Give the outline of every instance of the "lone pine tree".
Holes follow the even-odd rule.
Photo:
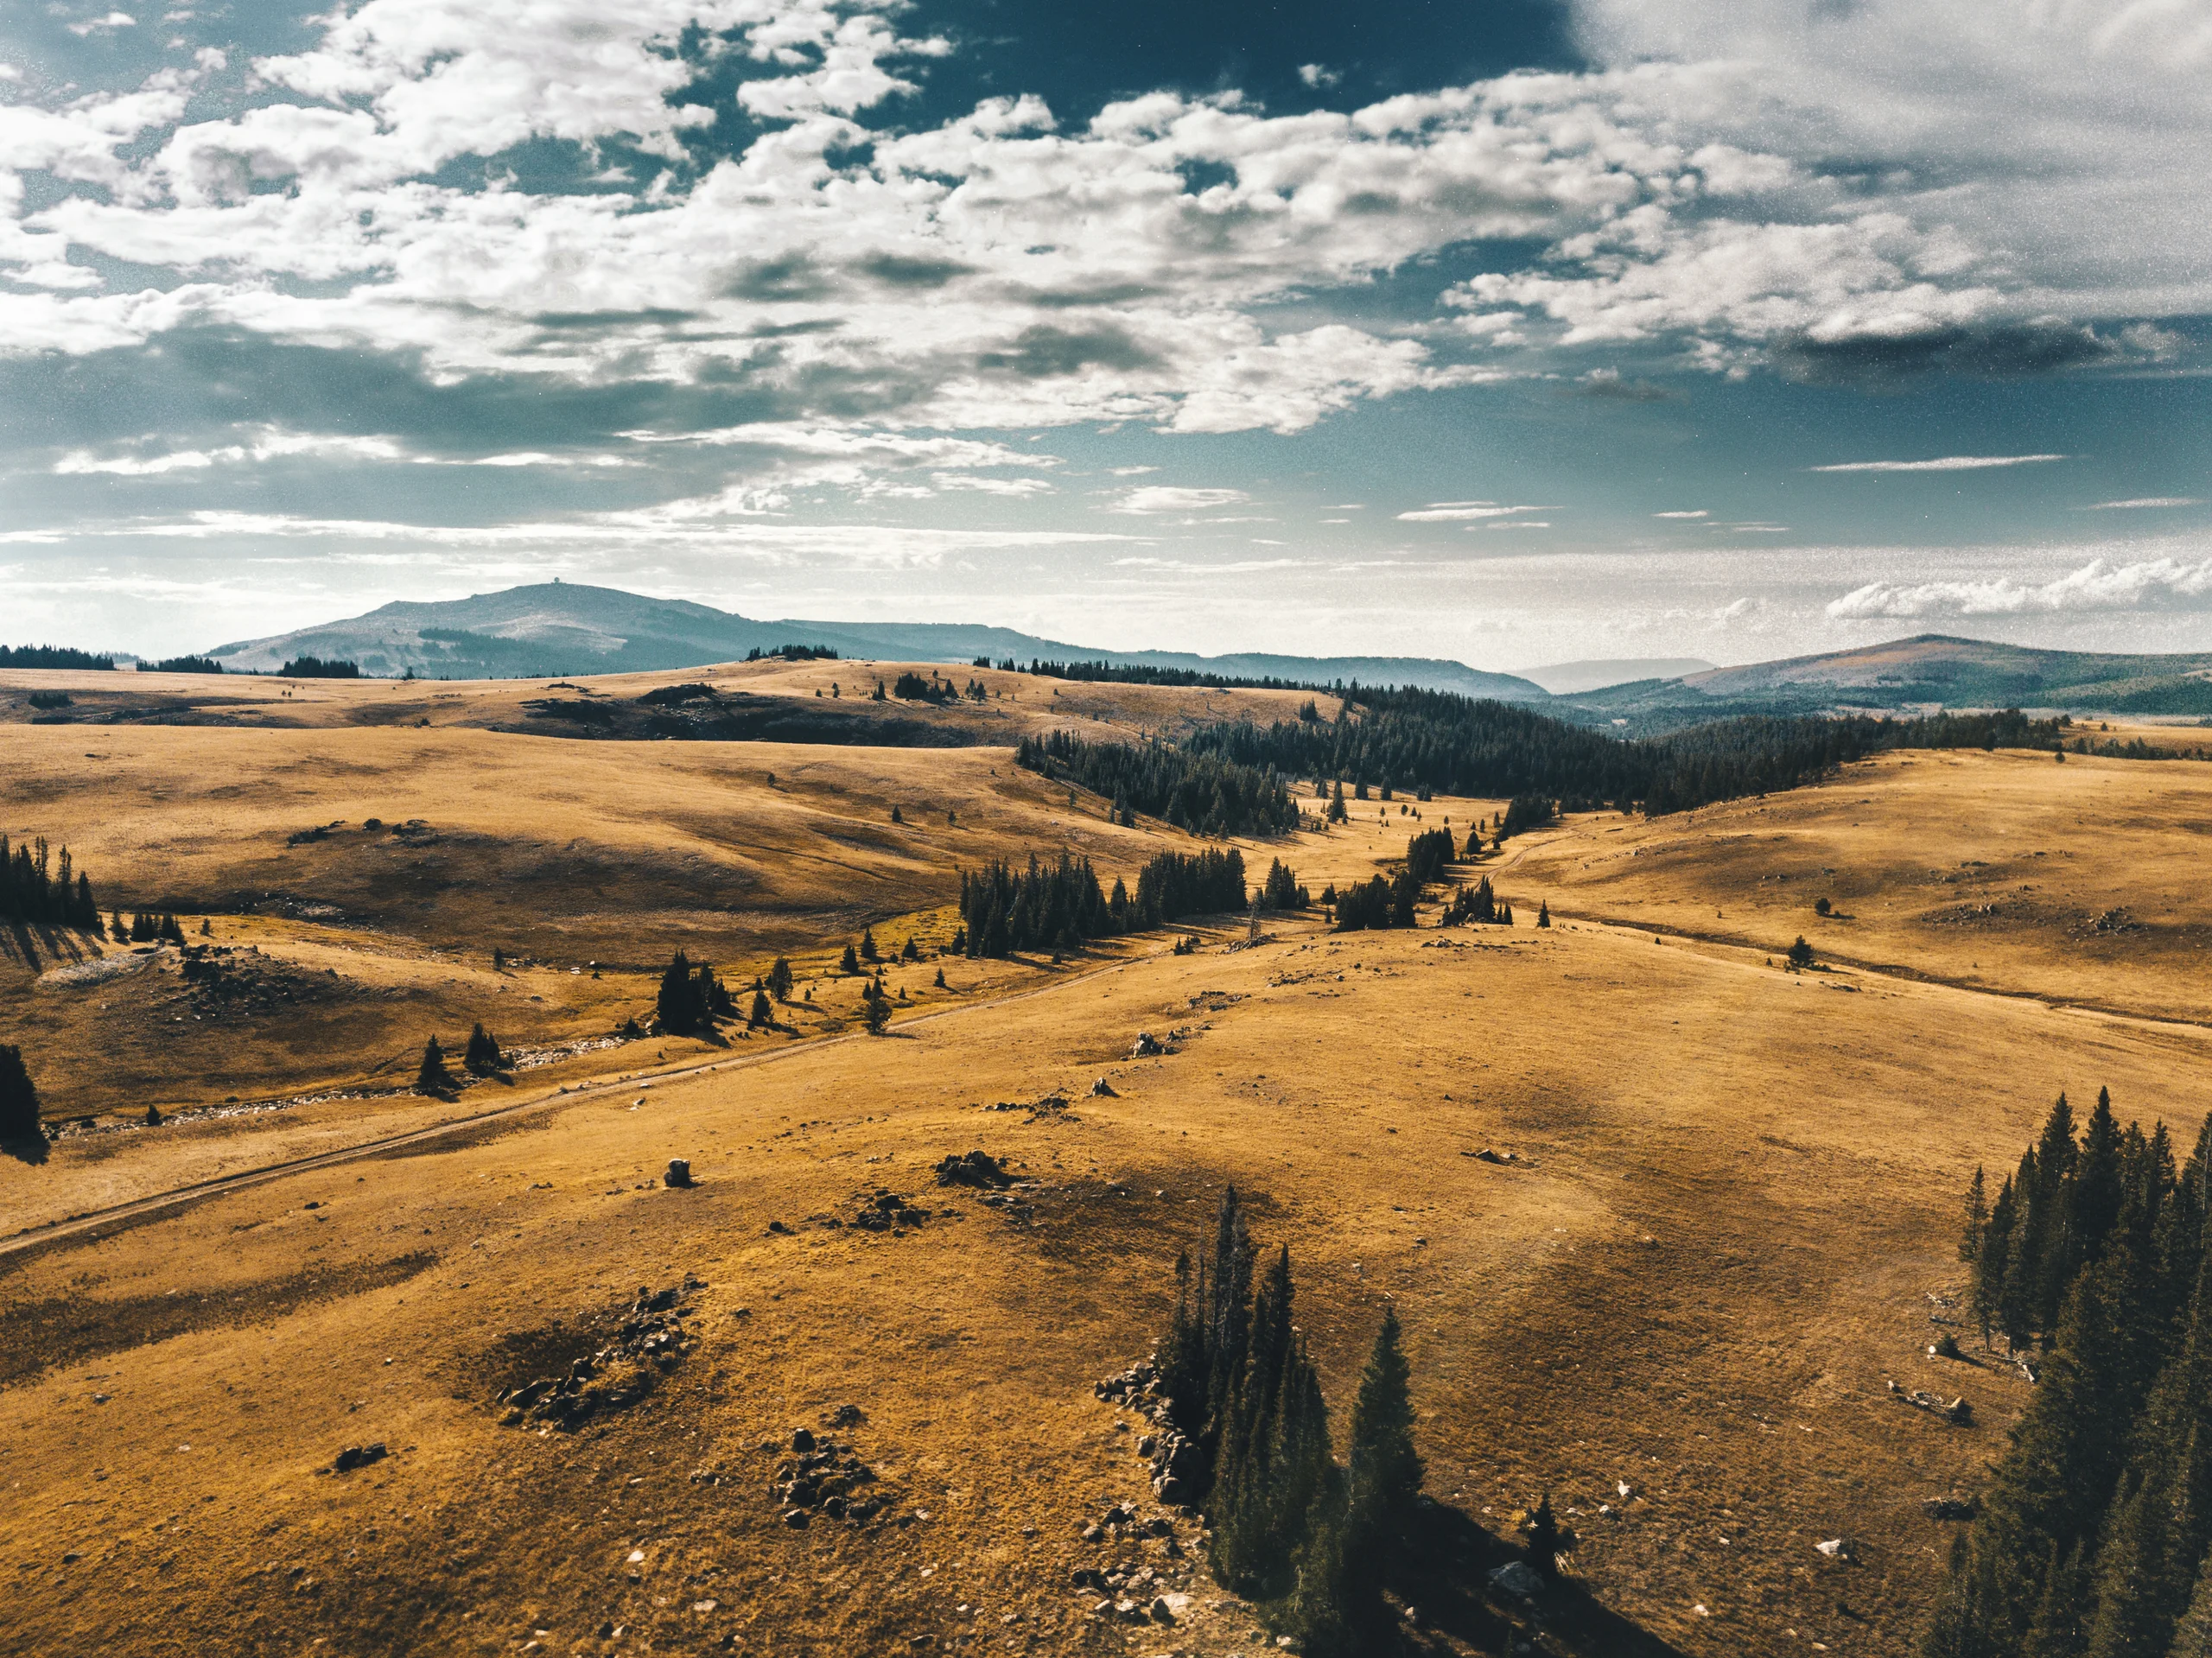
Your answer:
[[[35,1140],[41,1135],[40,1101],[18,1045],[0,1044],[0,1143],[16,1144]]]
[[[779,1002],[789,1001],[794,981],[794,974],[787,958],[779,956],[766,977],[766,988],[773,1000]]]
[[[422,1055],[414,1091],[427,1096],[438,1096],[452,1090],[454,1080],[448,1068],[443,1051],[436,1038],[434,1034],[427,1041]]]

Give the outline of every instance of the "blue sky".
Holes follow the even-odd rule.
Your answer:
[[[2212,649],[2207,314],[2212,314],[2212,0],[2002,10],[1957,0],[1874,0],[1067,6],[1022,0],[372,1],[338,8],[58,3],[0,15],[0,634],[165,651],[556,575],[770,614],[997,622],[1103,646],[1422,653],[1503,669],[1584,656],[1688,654],[1737,662],[1935,630],[2096,648]]]

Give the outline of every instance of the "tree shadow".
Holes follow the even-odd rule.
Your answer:
[[[1405,1629],[1404,1649],[1424,1654],[1448,1653],[1451,1641],[1486,1652],[1509,1652],[1517,1633],[1546,1630],[1567,1651],[1598,1658],[1683,1658],[1681,1649],[1592,1599],[1580,1584],[1567,1579],[1527,1603],[1489,1591],[1488,1572],[1511,1561],[1526,1560],[1524,1550],[1503,1541],[1457,1508],[1440,1502],[1425,1511],[1414,1534],[1402,1540],[1391,1574],[1391,1586],[1419,1621]]]
[[[0,1153],[30,1166],[39,1166],[49,1161],[50,1146],[43,1133],[37,1135],[4,1140],[0,1140]]]

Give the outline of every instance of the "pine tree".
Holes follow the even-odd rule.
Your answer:
[[[474,1025],[464,1051],[463,1064],[465,1069],[474,1074],[482,1075],[504,1068],[507,1063],[496,1041],[481,1024]]]
[[[885,996],[880,983],[871,979],[863,991],[861,1011],[864,1024],[870,1035],[881,1035],[887,1026],[892,1010],[888,998]]]
[[[1982,1166],[1977,1166],[1969,1185],[1965,1204],[1965,1219],[1957,1253],[1961,1261],[1972,1265],[1978,1258],[1988,1218],[1985,1191],[1985,1178]]]
[[[18,1045],[0,1043],[0,1144],[23,1144],[41,1137],[40,1100]]]
[[[1539,914],[1535,924],[1538,929],[1548,930],[1551,924],[1547,900],[1540,900]]]
[[[684,952],[678,948],[663,975],[656,996],[656,1022],[660,1033],[671,1035],[690,1035],[699,1026],[699,1013],[691,966]]]
[[[794,981],[793,971],[787,958],[779,955],[766,977],[765,984],[769,994],[776,1002],[789,1001]]]
[[[1347,1465],[1356,1523],[1372,1529],[1378,1542],[1398,1535],[1412,1518],[1423,1476],[1423,1465],[1412,1441],[1413,1411],[1409,1394],[1410,1367],[1401,1348],[1401,1327],[1393,1309],[1387,1309],[1359,1385],[1351,1420]]]
[[[863,937],[859,948],[859,953],[861,959],[872,962],[881,960],[878,947],[873,937],[872,929],[864,929]]]
[[[773,1006],[763,988],[754,992],[747,1017],[747,1024],[750,1028],[772,1027],[774,1020]]]
[[[1787,953],[1787,960],[1792,969],[1802,969],[1811,966],[1815,960],[1815,950],[1801,934],[1796,939]]]
[[[939,989],[948,988],[943,969],[941,965],[936,971],[933,981],[933,988]]]
[[[854,946],[849,942],[845,947],[839,965],[839,972],[848,975],[857,975],[861,970],[860,962]]]
[[[414,1092],[432,1096],[440,1096],[453,1090],[454,1080],[447,1066],[442,1050],[434,1034],[427,1040],[421,1059]]]

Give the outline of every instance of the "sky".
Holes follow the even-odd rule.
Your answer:
[[[558,575],[772,617],[990,622],[1104,648],[1434,655],[1500,670],[1589,657],[1686,656],[1740,663],[1936,632],[2092,649],[2212,650],[2212,0],[340,0],[333,7],[22,2],[0,10],[0,638],[166,653]]]

